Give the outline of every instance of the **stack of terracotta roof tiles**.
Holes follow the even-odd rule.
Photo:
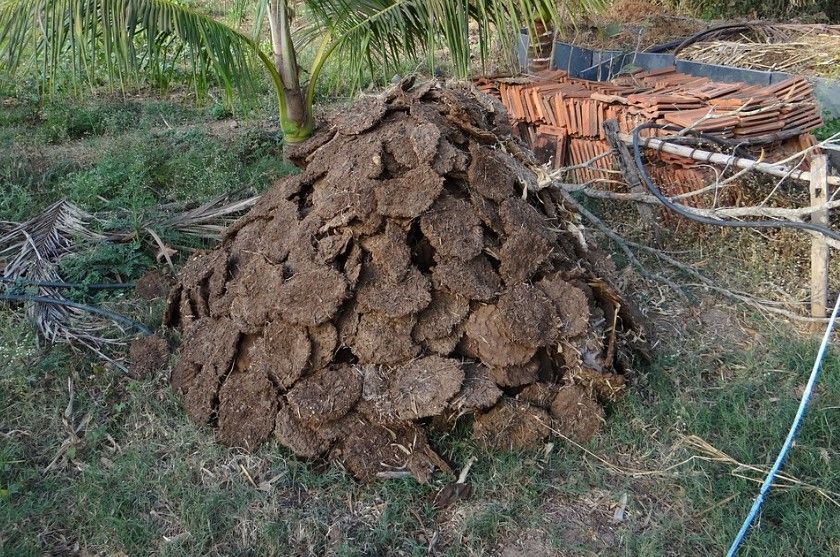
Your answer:
[[[621,133],[628,133],[640,123],[653,122],[700,131],[722,138],[756,138],[783,132],[807,134],[822,124],[810,84],[803,78],[795,78],[766,87],[737,83],[722,83],[676,72],[674,66],[650,71],[640,71],[605,82],[590,81],[569,77],[565,71],[553,70],[540,72],[532,79],[515,78],[477,81],[479,89],[499,97],[507,109],[520,134],[533,145],[546,136],[556,141],[553,159],[554,168],[583,164],[608,151],[602,126],[606,119],[617,119]],[[664,166],[665,178],[672,169],[670,179],[690,187],[706,179],[706,173],[693,165],[674,165],[673,161],[653,161]],[[607,157],[575,172],[575,178],[581,182],[610,177],[606,171],[612,169],[613,161]],[[649,136],[656,131],[646,130]]]

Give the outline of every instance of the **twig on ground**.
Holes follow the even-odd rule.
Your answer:
[[[467,476],[473,464],[477,461],[477,457],[473,456],[468,459],[468,460],[464,467],[461,471],[457,479],[456,483],[461,484],[465,484]]]
[[[681,287],[666,277],[650,272],[640,260],[636,256],[630,248],[626,240],[600,220],[600,219],[575,200],[565,191],[560,188],[559,192],[565,201],[571,205],[583,216],[612,240],[614,241],[625,254],[630,262],[635,266],[643,277],[662,282],[671,288],[684,300],[690,302],[690,299]]]
[[[623,237],[575,200],[564,189],[558,189],[559,194],[584,217],[609,238],[627,255],[628,259],[639,271],[642,276],[649,279],[659,281],[667,285],[685,300],[690,300],[682,287],[689,285],[680,285],[659,273],[651,272],[636,256],[632,249],[642,250],[655,256],[663,262],[683,272],[697,280],[703,287],[716,292],[734,301],[747,304],[761,311],[778,314],[793,320],[805,322],[825,322],[826,318],[816,318],[803,316],[779,307],[767,304],[746,293],[734,291],[719,285],[689,265],[669,255],[661,250],[629,240]]]
[[[696,460],[701,460],[724,463],[734,466],[730,471],[733,476],[760,483],[767,472],[766,468],[742,463],[712,445],[698,436],[690,435],[682,439],[680,444],[704,455],[695,457]],[[780,472],[775,477],[783,483],[772,486],[782,488],[799,487],[816,493],[840,508],[840,494],[808,483],[787,474]],[[752,477],[742,474],[744,470],[757,473],[760,477]]]
[[[413,477],[412,473],[406,470],[395,470],[391,471],[383,471],[377,472],[376,477],[383,479],[402,479],[410,477]]]
[[[602,463],[606,468],[614,473],[633,477],[656,476],[665,476],[672,467],[662,470],[645,470],[621,467],[592,452],[549,425],[537,419],[538,423],[552,433],[566,442],[580,450],[586,454]]]

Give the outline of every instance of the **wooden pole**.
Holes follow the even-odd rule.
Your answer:
[[[619,139],[619,127],[616,119],[609,119],[604,121],[602,125],[607,143],[612,150],[621,171],[627,182],[632,193],[645,194],[646,190],[642,183],[633,157],[625,143]],[[648,227],[654,231],[655,243],[658,243],[658,231],[655,214],[652,207],[642,204],[638,204],[637,209],[642,220],[643,226]]]
[[[811,317],[825,318],[828,301],[828,280],[829,250],[824,237],[819,234],[813,234],[811,242]],[[822,154],[813,156],[811,160],[810,177],[810,201],[812,207],[824,205],[829,198],[827,168],[827,156]],[[811,223],[827,226],[829,221],[828,209],[813,212],[811,219]],[[816,323],[815,328],[821,330],[822,324]]]
[[[751,169],[779,177],[810,181],[811,173],[806,171],[794,170],[781,166],[733,156],[705,151],[687,146],[673,144],[654,138],[641,138],[640,145],[672,154],[690,158],[702,162],[709,162],[721,165],[730,165],[744,169]],[[632,137],[627,134],[619,134],[619,139],[628,145],[632,144]],[[840,177],[833,176],[825,178],[830,185],[840,185]]]

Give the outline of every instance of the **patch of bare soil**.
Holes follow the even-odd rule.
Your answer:
[[[499,557],[557,557],[564,554],[554,547],[550,542],[542,531],[534,529],[529,531],[521,532],[517,533],[517,539],[503,545],[500,549]]]
[[[621,50],[643,50],[651,46],[688,37],[711,26],[715,22],[708,22],[680,14],[665,3],[655,0],[617,0],[609,5],[608,9],[574,26],[569,26],[559,30],[559,40],[594,48]]]
[[[152,300],[160,298],[166,298],[173,281],[171,278],[156,269],[151,269],[137,280],[134,290],[136,295],[145,300]]]
[[[536,183],[522,155],[509,154],[507,117],[500,106],[464,87],[431,82],[412,88],[403,85],[380,97],[367,97],[323,126],[309,142],[289,148],[289,156],[303,167],[302,174],[279,181],[248,214],[230,228],[221,247],[190,260],[170,294],[166,322],[183,330],[183,341],[171,381],[192,420],[216,427],[221,443],[252,449],[272,435],[301,458],[326,457],[362,480],[407,471],[424,482],[435,469],[450,469],[427,443],[426,427],[472,415],[474,436],[489,447],[524,448],[540,444],[553,429],[580,441],[592,436],[603,421],[603,384],[622,384],[632,358],[626,338],[636,338],[640,328],[626,315],[625,304],[599,277],[604,275],[566,225],[567,210],[523,200],[522,190]]]
[[[128,371],[130,376],[136,379],[145,379],[150,377],[163,368],[167,361],[171,352],[168,344],[166,340],[156,335],[152,335],[134,340],[129,347],[129,364]]]
[[[610,492],[594,489],[577,497],[552,496],[541,508],[543,520],[525,529],[513,532],[504,538],[499,547],[497,554],[501,557],[575,557],[587,555],[616,555],[621,553],[622,539],[630,527],[628,524],[615,521],[613,516],[618,503]]]
[[[614,513],[618,502],[613,494],[602,490],[594,489],[577,497],[564,497],[558,496],[550,498],[541,508],[545,523],[559,526],[555,533],[560,538],[562,549],[556,555],[562,556],[585,555],[608,555],[618,553],[622,544],[622,536],[629,526],[625,523],[615,521]]]

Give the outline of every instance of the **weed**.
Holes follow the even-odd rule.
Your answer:
[[[823,141],[831,137],[840,133],[840,118],[830,118],[826,117],[824,120],[823,126],[813,132],[817,140]]]
[[[131,282],[140,277],[146,270],[154,265],[154,260],[140,241],[135,241],[120,243],[103,243],[95,246],[90,250],[71,257],[64,258],[59,264],[59,272],[63,279],[69,282],[89,284],[94,283],[119,282]]]

